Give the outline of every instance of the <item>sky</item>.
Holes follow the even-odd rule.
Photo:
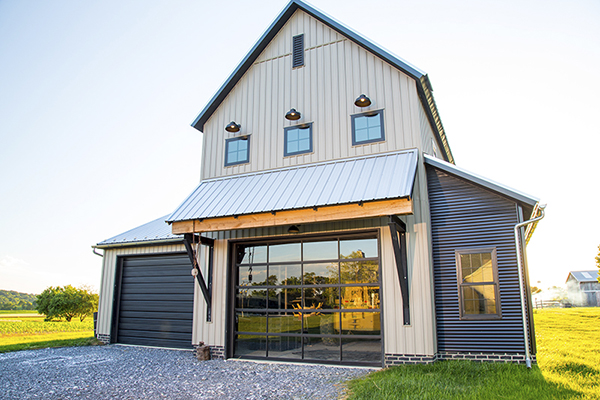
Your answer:
[[[72,284],[99,288],[102,258],[92,253],[91,245],[172,212],[199,182],[202,134],[189,125],[288,2],[284,1],[120,1],[84,2],[76,0],[32,1],[0,0],[0,289],[39,293],[49,286]],[[540,223],[527,249],[532,284],[544,288],[565,283],[569,270],[593,270],[600,243],[599,185],[593,181],[599,160],[600,130],[597,120],[600,88],[600,3],[596,0],[482,0],[450,1],[446,0],[396,1],[314,0],[309,3],[427,73],[457,166],[537,197],[547,204],[546,217]]]

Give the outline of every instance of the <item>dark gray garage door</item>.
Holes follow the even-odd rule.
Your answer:
[[[115,308],[119,312],[115,316],[114,337],[113,341],[118,343],[176,348],[191,348],[194,281],[190,273],[191,265],[186,253],[175,255],[123,257],[119,266],[117,282],[118,295],[115,300]]]

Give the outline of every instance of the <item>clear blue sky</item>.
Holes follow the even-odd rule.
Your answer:
[[[200,180],[201,134],[188,126],[287,2],[283,0],[254,2],[160,1],[0,1],[0,288],[38,293],[49,285],[86,284],[99,288],[101,261],[89,248],[93,244],[171,212]],[[600,190],[596,181],[600,144],[599,111],[600,73],[600,3],[594,0],[552,1],[509,0],[495,1],[393,1],[315,0],[310,3],[428,73],[457,165],[547,201],[547,218],[541,222],[528,248],[532,281],[546,287],[564,282],[569,270],[592,269],[600,240],[598,202]]]

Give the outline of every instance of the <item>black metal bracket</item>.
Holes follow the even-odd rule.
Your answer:
[[[397,216],[391,215],[389,218],[389,224],[394,253],[400,284],[403,307],[403,321],[404,325],[410,325],[410,315],[409,292],[407,265],[406,234],[406,226],[404,222],[400,220]]]
[[[199,285],[207,305],[207,321],[211,323],[212,317],[212,286],[213,264],[214,240],[209,238],[194,236],[195,235],[187,232],[184,236],[184,244],[189,258],[192,264],[193,268],[196,272],[195,277]],[[204,278],[191,243],[198,242],[209,247],[208,267],[207,282]]]

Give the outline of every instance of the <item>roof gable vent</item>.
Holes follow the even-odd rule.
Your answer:
[[[293,68],[300,67],[304,65],[304,33],[293,37]]]

